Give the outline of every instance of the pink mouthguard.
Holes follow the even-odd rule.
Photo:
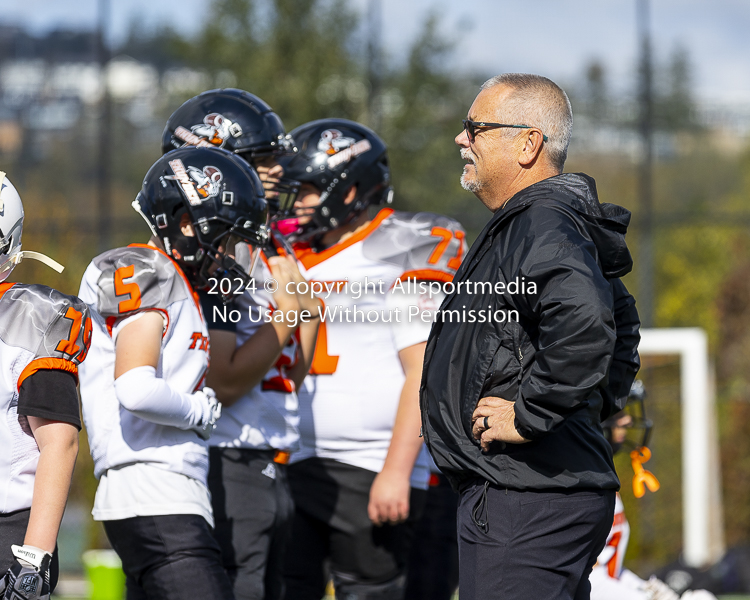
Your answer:
[[[281,235],[286,236],[297,231],[299,228],[299,219],[295,218],[290,218],[275,222],[274,226]]]

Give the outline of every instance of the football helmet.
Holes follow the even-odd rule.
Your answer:
[[[197,288],[206,287],[210,276],[239,278],[248,283],[260,249],[266,246],[269,237],[267,205],[262,185],[256,173],[245,161],[222,149],[186,146],[163,155],[149,170],[144,180],[142,189],[132,205],[145,219],[154,235],[161,240],[165,250],[181,267],[192,284]]]
[[[278,222],[279,230],[294,240],[310,239],[324,232],[347,224],[371,205],[391,202],[393,193],[390,183],[390,172],[385,144],[373,131],[361,124],[343,119],[322,119],[305,124],[292,131],[291,135],[298,149],[296,154],[280,158],[285,175],[301,182],[313,184],[321,193],[320,203],[314,209],[295,207],[295,217]],[[356,186],[356,194],[351,204],[344,204],[347,194],[352,186]],[[309,220],[303,224],[298,221],[301,216],[311,216]]]
[[[61,273],[64,267],[52,259],[38,252],[22,251],[21,241],[24,216],[23,204],[17,191],[4,172],[0,171],[0,282],[4,281],[11,273],[14,268],[25,258],[31,258],[42,262]]]
[[[161,149],[165,153],[185,145],[223,148],[240,156],[255,167],[259,166],[257,162],[267,157],[276,157],[295,152],[295,147],[292,138],[286,134],[281,120],[263,100],[243,90],[229,88],[209,90],[187,101],[171,115],[164,130]],[[269,209],[273,215],[289,210],[293,204],[298,190],[298,183],[285,176],[272,182],[266,182],[267,198]]]
[[[646,417],[644,402],[646,395],[645,387],[641,380],[635,380],[631,387],[625,408],[621,411],[603,421],[602,426],[606,437],[615,453],[624,448],[630,450],[646,446],[649,441],[653,423]],[[613,435],[613,429],[627,429],[623,439],[614,439],[618,436]]]

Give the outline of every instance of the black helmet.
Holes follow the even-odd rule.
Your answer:
[[[647,446],[653,425],[652,421],[646,417],[644,402],[646,395],[645,386],[641,380],[635,380],[632,385],[628,396],[625,408],[621,411],[611,416],[601,423],[606,437],[615,453],[623,448],[630,450]],[[619,427],[626,427],[628,431],[624,442],[613,441],[612,428]],[[624,425],[620,424],[625,417],[630,417]]]
[[[361,124],[343,119],[323,119],[304,124],[290,133],[298,149],[297,153],[280,159],[287,176],[303,183],[312,183],[321,193],[321,200],[308,223],[298,226],[295,218],[284,221],[281,229],[290,233],[292,239],[307,239],[329,230],[345,225],[371,205],[391,202],[390,172],[385,144],[373,131]],[[354,201],[347,205],[344,201],[351,186],[357,186]],[[297,215],[309,214],[303,209],[297,209]]]
[[[215,148],[184,147],[165,154],[149,170],[144,180],[142,189],[132,205],[146,220],[154,235],[160,238],[167,253],[178,262],[193,285],[198,288],[206,287],[212,265],[217,265],[221,276],[238,277],[248,283],[259,248],[265,247],[269,238],[268,211],[262,185],[255,171],[244,161],[226,151]],[[195,236],[185,235],[182,230],[186,218],[192,226]]]
[[[294,152],[294,145],[290,136],[286,134],[281,120],[263,100],[243,90],[229,88],[206,91],[185,102],[169,118],[162,137],[162,151],[165,153],[185,145],[208,147],[213,146],[223,148],[238,155],[257,168],[256,160],[271,156],[280,156]],[[272,214],[290,208],[294,201],[298,187],[297,183],[287,178],[283,178],[265,187],[271,192],[267,198]]]

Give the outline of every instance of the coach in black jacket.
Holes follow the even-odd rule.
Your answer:
[[[456,138],[466,162],[461,182],[495,213],[470,250],[454,280],[457,290],[445,299],[427,345],[421,392],[424,435],[436,463],[460,491],[459,524],[461,599],[589,598],[588,574],[605,542],[613,518],[614,496],[620,484],[599,421],[622,408],[639,364],[637,352],[639,322],[633,299],[618,278],[631,270],[632,262],[624,238],[630,215],[623,207],[598,202],[594,180],[583,174],[561,174],[573,123],[566,93],[545,77],[509,74],[488,80],[470,110],[463,133]]]

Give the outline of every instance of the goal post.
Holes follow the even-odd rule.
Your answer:
[[[715,399],[715,384],[709,360],[707,335],[702,328],[655,328],[641,330],[639,352],[642,356],[653,355],[678,355],[680,360],[680,384],[682,439],[683,551],[684,562],[689,566],[698,568],[707,566],[719,560],[725,552],[719,452]]]

